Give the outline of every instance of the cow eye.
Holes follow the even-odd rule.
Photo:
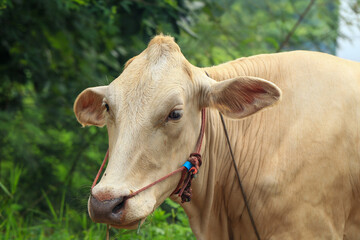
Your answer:
[[[168,120],[178,120],[182,117],[183,113],[183,111],[181,110],[173,110],[173,112],[172,110],[168,116]]]
[[[107,112],[109,112],[109,106],[106,102],[104,105],[106,109]]]

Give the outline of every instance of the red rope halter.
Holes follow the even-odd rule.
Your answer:
[[[182,199],[182,203],[190,201],[192,196],[191,183],[192,180],[198,172],[200,167],[202,163],[201,156],[200,152],[204,135],[205,129],[205,119],[206,121],[205,109],[203,108],[201,112],[202,114],[202,118],[200,134],[196,146],[196,151],[193,153],[191,153],[188,159],[183,166],[159,179],[152,183],[136,191],[125,197],[127,199],[131,198],[162,181],[179,172],[183,172],[181,178],[176,188],[171,194],[177,194]],[[92,185],[91,190],[95,186],[106,163],[108,159],[109,153],[108,149],[107,152],[99,170],[96,176]],[[186,173],[188,173],[187,177],[185,179]]]

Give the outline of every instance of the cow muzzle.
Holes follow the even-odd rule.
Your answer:
[[[104,201],[99,200],[91,194],[90,197],[88,205],[89,211],[90,216],[93,221],[99,223],[105,223],[113,225],[113,224],[117,225],[121,224],[123,216],[125,211],[124,210],[126,202],[126,198],[123,197],[115,198],[107,200],[102,200]]]

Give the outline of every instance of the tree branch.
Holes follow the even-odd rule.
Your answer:
[[[282,42],[276,52],[280,52],[286,44],[287,44],[294,33],[299,25],[303,20],[305,16],[309,11],[315,2],[317,0],[311,0],[307,7],[306,8],[300,16],[298,20],[287,35],[285,39]]]

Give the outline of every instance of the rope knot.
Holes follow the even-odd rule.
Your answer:
[[[188,160],[192,165],[193,166],[189,169],[189,173],[193,175],[197,174],[202,163],[201,154],[197,153],[191,153],[188,159]]]
[[[187,161],[191,163],[192,167],[188,169],[188,174],[185,180],[183,185],[180,190],[178,196],[180,196],[182,200],[182,203],[187,202],[188,202],[191,200],[192,194],[191,183],[193,178],[195,178],[196,174],[197,174],[202,163],[201,156],[201,154],[197,153],[191,153]]]

